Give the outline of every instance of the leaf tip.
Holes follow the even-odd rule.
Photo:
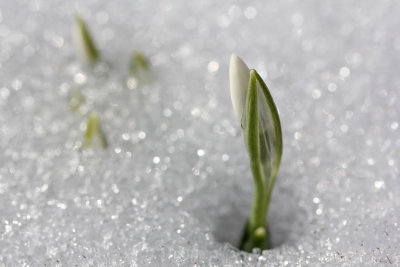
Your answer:
[[[103,132],[100,121],[99,116],[96,112],[92,112],[89,116],[87,123],[86,131],[84,137],[83,147],[90,147],[88,146],[106,148],[108,145],[107,141]]]
[[[82,17],[79,13],[75,13],[75,22],[73,28],[73,35],[76,48],[79,58],[81,59],[90,65],[94,65],[99,60],[100,54],[93,41],[85,22]]]

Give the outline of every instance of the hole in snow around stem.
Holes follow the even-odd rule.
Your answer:
[[[216,240],[221,243],[228,243],[235,247],[239,245],[241,235],[250,212],[252,197],[252,189],[253,183],[245,186],[231,184],[229,187],[214,193],[209,192],[209,201],[205,202],[194,211],[194,215],[203,223],[210,228]],[[307,217],[305,211],[299,206],[295,192],[296,188],[295,184],[289,187],[287,183],[283,188],[278,181],[286,176],[282,173],[278,178],[275,187],[269,209],[268,220],[268,225],[273,248],[277,247],[284,244],[288,245],[293,244],[304,234]]]

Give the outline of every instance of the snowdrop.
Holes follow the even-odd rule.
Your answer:
[[[270,239],[270,235],[267,225],[267,215],[273,187],[278,173],[282,152],[282,136],[280,122],[278,112],[269,90],[256,70],[250,70],[247,66],[245,62],[236,55],[232,55],[230,61],[230,89],[232,102],[235,115],[242,128],[247,149],[250,161],[250,165],[254,180],[255,187],[252,207],[249,218],[244,229],[239,246],[240,249],[251,252],[253,248],[267,249],[271,248]]]

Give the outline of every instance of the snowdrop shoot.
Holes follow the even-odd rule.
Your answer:
[[[84,140],[82,145],[83,147],[102,148],[106,148],[108,145],[106,138],[102,129],[99,117],[97,113],[96,112],[92,112],[89,117],[87,121],[86,131],[84,135]]]
[[[230,61],[230,89],[232,102],[235,115],[242,129],[250,161],[250,166],[254,181],[255,188],[251,212],[243,232],[239,247],[242,250],[250,252],[255,248],[266,249],[271,248],[270,235],[267,225],[267,215],[273,187],[278,173],[282,152],[282,135],[280,122],[278,112],[269,90],[260,76],[255,70],[250,70],[241,58],[232,54]]]
[[[138,51],[136,51],[131,55],[131,60],[129,66],[130,74],[131,78],[135,79],[136,82],[144,84],[145,83],[149,83],[152,79],[151,64],[149,59],[142,53]]]
[[[75,21],[73,29],[73,37],[78,56],[79,58],[87,64],[92,66],[100,59],[100,54],[94,43],[85,23],[81,16],[77,14],[75,17]]]

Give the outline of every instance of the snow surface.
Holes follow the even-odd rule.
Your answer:
[[[0,266],[381,266],[396,266],[400,265],[400,51],[400,2],[394,0],[316,1],[183,1],[69,1],[17,0],[0,2]],[[251,254],[238,251],[234,246],[239,237],[251,204],[253,185],[241,131],[233,113],[229,94],[228,63],[231,53],[239,55],[266,80],[280,112],[284,139],[283,159],[268,218],[275,249]],[[104,60],[94,71],[80,63],[73,48],[71,31],[76,10],[83,15]],[[106,150],[80,150],[88,113],[98,111],[109,146]],[[128,75],[129,57],[135,49],[151,57],[154,82],[138,85]],[[87,97],[80,113],[75,113],[68,107],[68,97],[73,90],[78,90]]]

